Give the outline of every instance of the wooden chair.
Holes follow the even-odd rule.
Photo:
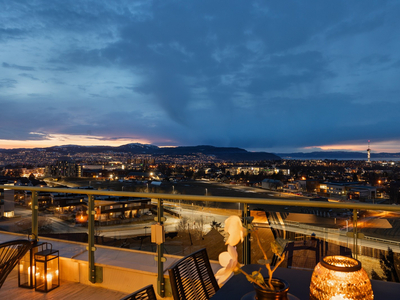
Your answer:
[[[157,300],[153,286],[154,285],[149,285],[132,293],[121,299],[122,300]]]
[[[30,241],[26,240],[16,240],[7,242],[0,244],[0,289],[9,274],[14,268],[22,257],[26,254],[26,252],[30,250],[32,245]]]
[[[315,238],[311,237],[311,239],[307,240],[291,242],[286,244],[284,251],[286,257],[285,259],[287,268],[295,268],[308,269],[313,270],[315,266],[322,260],[322,258],[328,255],[340,255],[345,256],[352,257],[352,253],[350,249],[346,247],[334,244]]]
[[[321,257],[320,254],[320,241],[317,239],[311,239],[313,240],[308,240],[292,242],[287,244],[284,250],[287,254],[286,253],[287,261],[287,268],[298,267],[305,268],[314,269],[315,265],[319,262]],[[303,250],[310,251],[315,253],[315,260],[313,260],[303,265],[304,261],[301,261],[301,265],[299,265],[293,264],[294,251],[295,252],[300,250]],[[302,258],[305,258],[304,254]]]
[[[212,297],[219,289],[218,285],[211,267],[206,249],[204,248],[185,257],[177,262],[168,270],[170,278],[172,293],[175,300],[206,300]]]

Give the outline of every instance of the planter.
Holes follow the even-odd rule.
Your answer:
[[[284,280],[277,278],[272,278],[272,284],[275,288],[274,292],[269,290],[264,290],[253,284],[254,287],[254,291],[247,294],[242,297],[242,300],[299,300],[298,298],[288,293],[289,288],[289,284]],[[265,281],[269,280],[265,277]]]
[[[260,300],[288,300],[289,298],[288,299],[289,284],[284,280],[277,278],[273,278],[272,280],[272,284],[275,289],[274,291],[262,289],[257,285],[253,284],[255,291],[255,299]],[[269,278],[265,278],[266,283],[268,279]]]

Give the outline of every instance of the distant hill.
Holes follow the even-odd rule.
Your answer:
[[[281,158],[275,154],[264,152],[249,152],[245,150],[240,148],[230,147],[218,147],[203,145],[205,146],[183,147],[183,146],[172,148],[160,148],[161,154],[170,155],[182,155],[195,154],[200,153],[206,155],[212,155],[219,159],[230,161],[249,161],[272,160],[281,160]]]
[[[275,154],[264,152],[249,152],[244,149],[233,147],[216,147],[207,145],[195,146],[184,146],[163,148],[153,145],[134,143],[123,145],[117,147],[109,146],[89,146],[71,145],[57,146],[45,148],[25,149],[0,149],[0,153],[17,153],[21,151],[30,151],[34,150],[38,151],[53,152],[59,153],[65,155],[69,154],[72,155],[78,153],[90,153],[113,152],[137,154],[166,155],[174,156],[195,155],[203,154],[204,155],[211,155],[218,159],[229,161],[248,161],[271,160],[281,160],[281,158]]]
[[[285,159],[291,159],[289,158],[298,159],[313,159],[311,158],[318,159],[354,159],[358,160],[360,159],[367,160],[367,152],[361,152],[339,151],[321,151],[317,152],[304,153],[302,152],[294,153],[278,153],[277,155]],[[396,158],[400,158],[400,153],[387,153],[381,152],[383,153],[371,153],[371,159],[378,158],[387,159]]]

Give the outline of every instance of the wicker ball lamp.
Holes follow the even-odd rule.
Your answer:
[[[366,272],[361,266],[360,261],[349,257],[341,256],[326,256],[315,268],[312,275],[310,287],[310,299],[315,300],[335,300],[364,299],[369,300],[374,298],[371,283]]]

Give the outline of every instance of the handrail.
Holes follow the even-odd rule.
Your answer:
[[[179,200],[214,202],[228,202],[252,204],[262,204],[267,205],[290,206],[312,207],[329,208],[346,209],[369,210],[373,210],[396,211],[400,212],[400,205],[377,204],[355,203],[331,202],[297,200],[288,200],[264,198],[252,198],[236,197],[214,196],[188,195],[138,192],[114,191],[77,189],[69,188],[56,188],[40,187],[18,186],[10,186],[0,185],[0,189],[26,190],[48,192],[80,194],[108,196],[134,197],[154,198],[158,199]]]

